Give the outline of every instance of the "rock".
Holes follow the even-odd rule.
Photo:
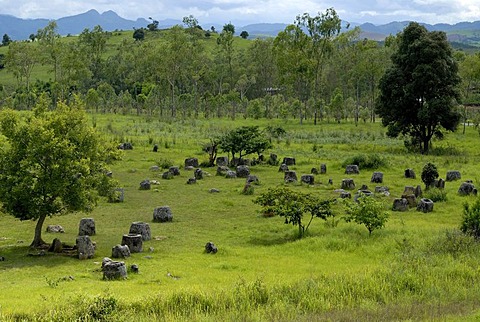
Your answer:
[[[128,245],[119,245],[121,244],[114,246],[112,249],[112,258],[123,258],[130,257],[131,253]]]
[[[187,180],[187,184],[192,185],[192,184],[196,184],[197,179],[195,178],[190,178]]]
[[[382,193],[389,192],[389,188],[385,186],[376,186],[375,189],[375,193]]]
[[[105,174],[106,176],[112,178],[113,176],[113,172],[111,171],[107,171]]]
[[[461,175],[460,171],[454,170],[448,170],[446,176],[446,181],[448,181],[448,182],[457,180],[461,179]]]
[[[138,253],[143,251],[143,242],[142,235],[138,234],[124,234],[122,238],[122,242],[121,245],[127,245],[130,250],[131,253]]]
[[[215,188],[212,188],[208,190],[210,191],[208,192],[213,193],[218,193],[221,191]]]
[[[86,236],[84,235],[92,236],[96,234],[96,231],[95,222],[93,218],[84,218],[80,220],[79,227],[79,231],[78,235],[81,236]]]
[[[126,267],[124,262],[110,261],[103,266],[103,279],[106,280],[117,280],[126,279],[127,277],[127,272]]]
[[[230,169],[226,166],[218,166],[217,168],[216,175],[221,176],[225,176]]]
[[[440,178],[441,179],[438,179],[434,180],[434,185],[433,183],[434,187],[435,187],[439,189],[444,189],[445,187],[445,180],[444,180]]]
[[[63,233],[65,232],[63,227],[60,225],[48,225],[46,229],[46,232],[51,233]]]
[[[0,261],[4,261],[7,259],[5,257],[1,256],[0,257]]]
[[[204,177],[204,173],[202,169],[198,168],[194,170],[194,176],[196,180],[202,180]]]
[[[195,169],[195,167],[191,166],[185,166],[184,169],[188,171],[194,171]]]
[[[283,163],[280,165],[280,166],[278,171],[281,172],[285,172],[289,171],[289,169],[287,165]]]
[[[351,192],[343,190],[343,191],[340,192],[340,198],[344,199],[348,199],[346,198],[350,199],[352,198],[351,193]]]
[[[168,180],[173,179],[174,176],[173,175],[170,171],[167,171],[162,174],[162,179]]]
[[[135,274],[138,274],[139,272],[139,268],[137,264],[132,264],[130,267],[130,271]]]
[[[221,156],[216,158],[216,165],[219,167],[223,166],[227,167],[229,163],[229,160],[227,156]]]
[[[267,162],[268,164],[273,165],[278,165],[278,156],[276,154],[272,153],[271,153],[269,158]]]
[[[312,168],[311,170],[311,174],[316,175],[319,173],[318,169],[316,168]]]
[[[214,244],[215,243],[209,242],[207,242],[205,246],[205,251],[206,253],[210,253],[214,254],[217,253],[218,249],[217,248]]]
[[[237,173],[233,171],[229,170],[226,173],[225,177],[230,179],[237,178]]]
[[[153,152],[158,152],[158,146],[156,143],[153,147]]]
[[[156,222],[171,222],[173,219],[173,215],[169,206],[162,206],[154,209],[153,217],[153,221]]]
[[[333,182],[332,178],[329,178],[328,183],[329,185],[333,185]]]
[[[462,196],[471,195],[477,195],[477,190],[472,182],[463,182],[458,190],[458,194]]]
[[[199,165],[198,160],[197,158],[187,158],[187,160],[186,158],[184,162],[185,166],[185,170],[187,167],[191,167],[198,168]]]
[[[250,171],[248,166],[246,165],[240,165],[236,167],[236,173],[237,177],[243,178],[247,178],[250,174]]]
[[[358,190],[368,190],[368,186],[366,184],[362,184],[361,188]]]
[[[101,267],[103,272],[103,269],[105,266],[107,264],[113,261],[111,260],[113,259],[107,258],[109,257],[104,257],[102,260],[102,265]]]
[[[140,183],[140,185],[139,189],[142,190],[149,190],[151,189],[151,185],[150,180],[146,179],[144,180]]]
[[[150,167],[150,171],[159,171],[160,169],[160,167],[156,165]]]
[[[55,238],[52,242],[52,243],[48,250],[49,252],[60,253],[62,252],[63,248],[63,246],[61,242],[58,238]]]
[[[398,198],[394,199],[392,211],[399,211],[403,212],[408,210],[408,202],[406,199],[402,198]]]
[[[237,166],[242,165],[250,166],[251,162],[249,159],[241,158],[233,158],[231,161],[231,165],[233,166]]]
[[[133,147],[132,143],[126,142],[119,144],[117,148],[123,150],[132,150],[133,148]]]
[[[402,194],[402,199],[403,199],[407,200],[408,206],[412,208],[418,207],[417,206],[417,202],[415,194],[404,194],[403,196]]]
[[[248,175],[246,181],[248,183],[259,184],[259,180],[257,176],[253,175]]]
[[[422,193],[422,189],[420,185],[416,185],[418,186],[416,187],[414,193],[417,198],[422,196],[423,192]]]
[[[415,194],[415,188],[412,186],[405,186],[404,190],[403,195],[408,195]]]
[[[417,207],[417,211],[421,211],[425,213],[428,213],[433,211],[434,204],[432,200],[426,198],[422,198],[418,204]]]
[[[169,172],[173,174],[173,176],[179,176],[180,174],[180,172],[179,167],[175,166],[171,166],[169,169]]]
[[[301,176],[301,182],[311,185],[315,184],[314,183],[314,181],[315,177],[311,174],[306,174]]]
[[[355,189],[355,184],[353,179],[349,178],[347,179],[343,179],[341,184],[341,188],[345,190],[351,190]]]
[[[94,257],[95,252],[95,248],[89,236],[85,235],[86,236],[78,236],[76,239],[76,245],[78,258],[82,260],[85,259],[89,259]]]
[[[320,167],[320,174],[326,174],[327,172],[327,168],[326,164],[321,164]]]
[[[409,168],[404,171],[404,174],[405,178],[414,179],[416,179],[416,176],[414,170]]]
[[[297,182],[297,176],[295,171],[286,171],[284,174],[284,182],[286,183],[290,183]]]
[[[282,164],[286,164],[288,166],[295,165],[296,163],[296,162],[295,158],[291,157],[284,157],[282,163]]]
[[[383,173],[381,172],[375,172],[372,174],[371,181],[373,183],[383,183]]]
[[[345,174],[358,174],[360,173],[358,165],[347,165],[346,167]]]
[[[151,240],[151,232],[149,224],[144,222],[132,222],[132,223],[129,230],[129,234],[140,234],[142,237],[143,241]]]

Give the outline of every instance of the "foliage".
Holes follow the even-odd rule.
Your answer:
[[[2,38],[2,46],[8,46],[12,41],[12,39],[7,35],[9,34],[4,34]]]
[[[2,112],[0,132],[7,138],[8,146],[0,151],[0,198],[5,212],[22,220],[38,220],[32,246],[40,246],[44,243],[41,238],[42,226],[46,217],[79,211],[91,211],[97,202],[96,191],[101,188],[100,184],[104,183],[106,161],[116,154],[116,150],[107,147],[99,139],[98,135],[89,127],[81,102],[77,101],[69,107],[61,102],[55,110],[47,111],[48,105],[44,99],[25,120],[21,120],[17,112],[7,110]]]
[[[360,169],[376,169],[387,166],[387,161],[385,157],[382,157],[378,154],[374,153],[372,154],[360,154],[350,157],[343,161],[342,166],[345,167],[348,165],[358,165]]]
[[[480,199],[476,199],[472,205],[465,203],[463,209],[463,217],[462,222],[460,228],[463,233],[470,235],[477,239],[480,239]]]
[[[380,81],[379,87],[381,92],[377,106],[377,112],[382,118],[382,124],[388,127],[388,135],[395,137],[401,134],[411,137],[414,144],[419,147],[422,153],[428,153],[432,137],[441,135],[443,129],[450,131],[455,131],[461,117],[454,107],[459,96],[457,87],[460,83],[457,64],[453,56],[453,52],[447,40],[445,33],[436,31],[430,32],[424,27],[417,23],[412,22],[408,25],[400,36],[400,41],[398,49],[392,57],[393,66],[389,68]]]
[[[358,224],[364,225],[367,229],[370,235],[374,230],[383,228],[385,224],[388,220],[389,214],[385,211],[385,207],[382,202],[377,201],[374,197],[365,195],[360,193],[360,195],[357,199],[357,201],[346,200],[345,202],[347,215],[345,217],[346,222],[350,222],[352,221]]]
[[[249,37],[249,33],[248,32],[244,30],[244,31],[241,32],[240,35],[241,38],[246,39]]]
[[[439,174],[436,165],[432,163],[428,162],[429,163],[425,164],[422,170],[421,176],[422,182],[424,182],[426,190],[427,190],[433,185],[435,180],[439,177]]]
[[[221,150],[232,154],[232,159],[234,159],[236,154],[238,153],[240,159],[245,156],[254,153],[260,154],[272,146],[262,130],[261,132],[258,126],[242,126],[228,132],[219,138],[218,146]]]
[[[425,198],[432,200],[434,202],[446,202],[447,200],[447,192],[445,189],[441,189],[434,187],[425,191],[424,195],[424,199]]]
[[[135,29],[133,33],[133,37],[136,41],[140,41],[144,40],[145,36],[145,32],[143,28],[137,28],[139,29]]]
[[[303,237],[305,233],[308,229],[312,221],[316,217],[326,220],[329,217],[334,215],[331,209],[331,200],[322,200],[311,194],[296,192],[288,188],[269,188],[267,192],[263,193],[253,201],[253,202],[262,206],[262,213],[270,215],[284,217],[285,219],[285,224],[291,224],[299,227],[299,238]],[[311,217],[306,225],[302,221],[305,213],[309,213]]]

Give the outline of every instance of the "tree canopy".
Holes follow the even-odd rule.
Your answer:
[[[36,106],[33,112],[23,119],[18,113],[11,110],[5,110],[1,113],[0,132],[6,139],[7,144],[0,150],[0,200],[4,212],[22,220],[38,220],[35,230],[35,236],[31,246],[38,247],[44,243],[41,237],[42,227],[46,217],[80,211],[90,211],[95,206],[99,192],[114,191],[105,173],[106,162],[115,156],[117,150],[103,145],[94,131],[89,125],[81,104],[77,101],[69,106],[61,102],[54,111],[49,111],[46,96]]]
[[[259,130],[258,126],[243,126],[236,129],[231,130],[219,139],[219,147],[224,151],[232,154],[232,159],[234,159],[238,152],[239,159],[245,156],[254,153],[260,154],[271,146],[270,142],[263,132]]]
[[[381,116],[383,125],[388,127],[388,135],[395,137],[402,134],[410,137],[412,146],[419,148],[422,153],[428,153],[431,140],[434,136],[442,137],[442,130],[454,131],[459,123],[460,115],[455,109],[459,95],[457,87],[460,83],[457,64],[453,56],[453,51],[447,40],[445,32],[429,31],[418,23],[413,22],[408,25],[400,36],[398,49],[392,56],[393,65],[389,68],[379,82],[380,95],[376,111]]]

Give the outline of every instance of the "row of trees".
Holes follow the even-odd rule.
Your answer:
[[[235,28],[232,24],[226,24],[221,32],[207,38],[194,16],[184,17],[184,26],[176,26],[167,31],[157,31],[154,24],[144,31],[149,36],[143,41],[135,41],[131,38],[114,45],[108,42],[109,34],[98,26],[90,30],[86,29],[75,39],[61,41],[54,22],[37,32],[35,43],[12,42],[5,58],[6,69],[17,78],[17,86],[13,91],[3,90],[1,94],[8,105],[18,109],[31,108],[41,93],[48,92],[54,105],[59,101],[68,101],[74,92],[83,97],[89,109],[101,112],[146,113],[175,118],[180,117],[250,117],[254,118],[295,117],[301,122],[305,120],[333,120],[374,121],[379,114],[392,136],[405,135],[413,137],[409,143],[427,153],[432,136],[442,137],[444,130],[455,130],[461,115],[455,108],[462,96],[471,101],[475,98],[480,79],[480,55],[469,55],[452,51],[444,33],[428,31],[418,24],[413,23],[397,36],[390,36],[382,44],[367,39],[361,40],[359,28],[341,32],[341,21],[333,7],[316,16],[300,15],[275,38],[257,39],[246,43],[234,36]],[[40,64],[49,67],[51,81],[32,81],[32,71]],[[469,109],[463,109],[463,117],[467,120]]]

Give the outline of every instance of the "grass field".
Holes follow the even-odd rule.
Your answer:
[[[36,253],[28,248],[33,236],[35,222],[22,222],[6,215],[0,215],[0,255],[7,259],[0,263],[0,320],[34,320],[45,321],[80,320],[145,321],[152,320],[292,321],[330,320],[334,321],[413,320],[438,320],[467,321],[480,319],[480,244],[458,233],[464,202],[473,202],[476,197],[461,197],[457,193],[460,182],[446,182],[447,201],[435,203],[434,213],[424,214],[413,209],[406,212],[392,212],[384,229],[374,231],[370,238],[366,227],[338,220],[345,214],[340,204],[334,206],[336,224],[332,221],[313,221],[306,237],[298,240],[296,227],[285,225],[279,217],[264,218],[252,200],[270,187],[285,186],[277,166],[262,164],[251,167],[251,172],[261,180],[252,196],[241,195],[245,179],[228,179],[215,175],[216,168],[204,168],[210,175],[190,186],[185,183],[194,174],[183,169],[184,159],[191,156],[206,162],[207,156],[201,149],[211,135],[242,125],[281,126],[288,132],[285,138],[273,140],[272,154],[296,157],[297,164],[291,168],[300,176],[323,163],[327,164],[327,174],[315,176],[316,185],[290,184],[291,189],[317,194],[325,198],[337,198],[342,178],[346,178],[342,164],[346,159],[361,154],[377,154],[388,161],[386,166],[376,170],[363,170],[353,177],[358,187],[365,183],[373,191],[376,185],[369,182],[373,171],[384,171],[384,185],[390,188],[391,196],[376,196],[390,209],[394,198],[400,197],[405,186],[422,184],[420,174],[424,163],[431,162],[437,165],[441,177],[445,178],[446,170],[460,170],[464,179],[480,183],[478,168],[480,156],[477,146],[480,134],[472,127],[464,135],[459,132],[447,136],[445,141],[434,142],[433,154],[425,156],[406,153],[401,140],[387,138],[381,124],[343,124],[299,125],[297,120],[190,120],[182,122],[163,122],[151,117],[103,114],[92,117],[92,122],[107,140],[133,142],[134,150],[124,152],[122,160],[112,165],[113,176],[125,190],[125,203],[108,203],[102,200],[92,213],[49,218],[44,225],[59,224],[65,228],[65,234],[44,233],[43,238],[50,243],[56,236],[68,244],[74,245],[80,219],[86,217],[95,218],[97,234],[91,238],[97,243],[95,258],[83,261],[62,255],[28,256]],[[144,221],[150,224],[153,239],[144,243],[144,252],[134,254],[125,260],[127,266],[138,264],[139,275],[130,273],[125,281],[103,281],[100,267],[103,257],[111,257],[111,248],[119,243],[133,221]],[[161,179],[162,172],[150,171],[152,165],[171,163],[181,168],[181,175],[170,180]],[[174,217],[172,223],[153,223],[153,208],[164,205],[170,206]],[[139,183],[146,178],[160,182],[147,191],[139,191]],[[213,241],[219,250],[215,255],[203,253],[207,241]],[[403,178],[405,168],[413,168],[418,176],[415,180]],[[153,144],[158,144],[159,152],[152,152]],[[208,191],[215,187],[221,192],[213,194]],[[333,185],[326,184],[332,178]]]

